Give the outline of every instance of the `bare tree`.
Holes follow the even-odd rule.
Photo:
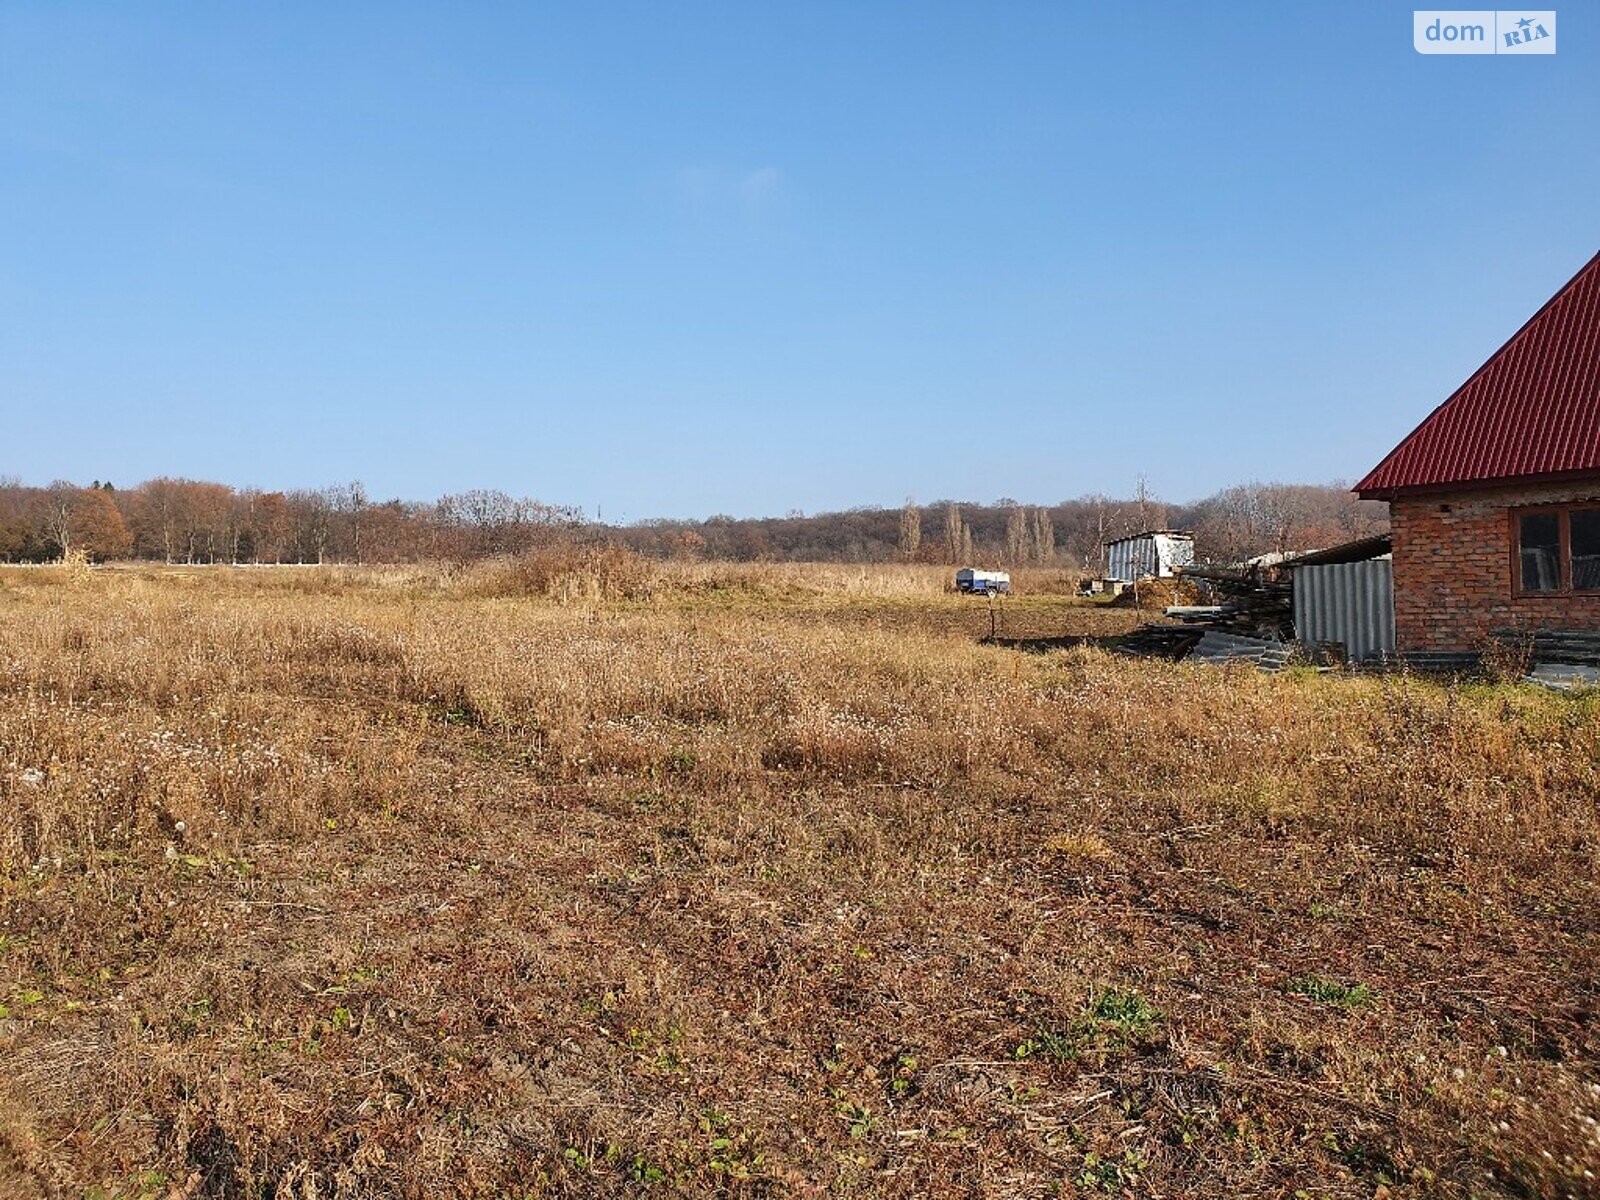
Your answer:
[[[1041,564],[1051,564],[1055,559],[1055,534],[1052,520],[1047,509],[1040,507],[1034,510],[1031,529],[1031,534],[1034,560]]]
[[[1208,558],[1235,561],[1273,552],[1281,553],[1314,548],[1385,532],[1389,523],[1382,502],[1360,500],[1342,486],[1250,482],[1233,486],[1179,510],[1184,526],[1195,531],[1197,544]]]
[[[921,543],[921,512],[912,496],[908,496],[900,518],[899,552],[903,560],[910,562],[916,561]]]
[[[365,486],[359,481],[353,481],[347,485],[328,489],[329,507],[339,516],[343,535],[340,540],[348,549],[350,557],[357,564],[362,563],[362,544],[363,522],[369,502]]]
[[[134,523],[137,542],[147,554],[158,548],[164,562],[170,563],[174,561],[182,488],[185,481],[163,477],[145,482],[139,489],[139,499]]]
[[[1151,491],[1147,477],[1142,473],[1137,477],[1134,500],[1137,512],[1138,528],[1129,532],[1145,532],[1156,528],[1165,524],[1166,518],[1165,506]]]
[[[332,534],[330,507],[326,490],[294,490],[285,495],[293,525],[296,561],[303,562],[309,559],[321,565],[326,561]]]
[[[232,526],[234,513],[233,490],[225,485],[195,481],[185,485],[188,522],[187,536],[188,560],[192,562],[205,561],[213,564],[226,552],[233,539]]]
[[[436,507],[437,519],[447,528],[456,530],[465,538],[467,551],[480,555],[506,554],[528,549],[539,536],[557,528],[571,529],[581,524],[582,514],[577,508],[550,505],[528,498],[517,499],[502,491],[478,489],[473,491],[441,497]]]
[[[73,549],[73,514],[77,504],[80,489],[69,482],[58,480],[50,485],[45,491],[42,498],[42,527],[46,538],[59,549],[60,557],[66,559]]]
[[[945,542],[950,564],[961,565],[970,553],[970,549],[963,550],[963,532],[965,527],[959,506],[953,502],[947,505],[945,516]]]
[[[1029,556],[1029,541],[1027,519],[1024,509],[1018,504],[1011,503],[1007,515],[1005,541],[1007,560],[1010,565],[1019,565],[1025,563]]]
[[[1107,554],[1107,544],[1113,525],[1110,498],[1102,493],[1097,493],[1090,498],[1093,512],[1093,564],[1086,561],[1085,566],[1093,566],[1095,575],[1100,578],[1104,578],[1108,569]]]

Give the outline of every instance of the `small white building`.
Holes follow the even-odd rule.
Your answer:
[[[1165,578],[1174,575],[1174,568],[1194,565],[1194,539],[1191,533],[1168,530],[1150,530],[1109,541],[1105,545],[1107,553],[1107,579],[1129,582],[1151,577]]]

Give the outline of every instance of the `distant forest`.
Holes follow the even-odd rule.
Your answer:
[[[578,540],[618,545],[650,557],[741,561],[920,562],[998,566],[1044,565],[1095,572],[1103,570],[1103,544],[1109,539],[1151,528],[1193,530],[1199,558],[1226,562],[1268,552],[1320,547],[1386,530],[1387,506],[1357,499],[1341,485],[1245,484],[1184,505],[1162,502],[1140,484],[1132,499],[1090,495],[1052,505],[941,500],[930,504],[754,519],[657,520],[619,527],[588,521],[580,510],[485,489],[448,495],[432,502],[372,501],[360,483],[318,489],[270,492],[186,479],[157,478],[126,489],[99,481],[31,486],[0,476],[0,562],[45,562],[76,555],[98,560],[138,559],[171,563],[378,563],[485,558]]]

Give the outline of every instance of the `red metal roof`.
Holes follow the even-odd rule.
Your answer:
[[[1459,389],[1425,420],[1353,489],[1367,498],[1385,498],[1398,492],[1600,473],[1600,254],[1596,255]]]

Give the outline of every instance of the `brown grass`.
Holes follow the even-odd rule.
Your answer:
[[[944,593],[942,569],[660,566],[584,558],[461,569],[0,572],[0,1196],[738,1195],[1593,1196],[1600,1145],[1597,1010],[1600,728],[1592,702],[1521,689],[1128,663],[1086,649],[1031,656],[983,644],[989,605]],[[1032,636],[1122,630],[1138,616],[1050,595],[1042,588],[1005,602],[1002,619]]]

